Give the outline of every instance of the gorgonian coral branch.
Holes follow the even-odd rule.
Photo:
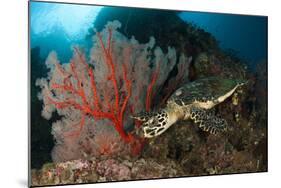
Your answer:
[[[151,107],[151,102],[153,98],[153,87],[154,87],[158,77],[160,68],[160,63],[158,62],[156,66],[158,67],[156,68],[155,72],[153,72],[151,79],[151,81],[147,88],[146,97],[146,110],[147,112],[150,111]]]
[[[111,51],[111,43],[112,33],[109,28],[109,35],[107,41],[107,46],[106,48],[99,32],[97,34],[104,56],[104,61],[107,65],[107,69],[110,70],[108,74],[109,79],[112,83],[114,89],[115,97],[114,107],[109,106],[108,97],[110,91],[106,92],[104,97],[107,101],[107,107],[108,111],[104,111],[103,103],[101,103],[95,80],[93,69],[87,64],[84,57],[78,49],[74,48],[75,53],[78,58],[76,65],[73,60],[70,63],[70,70],[67,74],[71,75],[73,81],[66,82],[66,77],[63,82],[65,83],[61,84],[54,82],[51,86],[51,91],[57,90],[54,92],[60,91],[63,95],[68,93],[72,93],[72,98],[67,100],[67,96],[64,96],[63,99],[54,99],[56,96],[52,96],[50,91],[48,97],[49,103],[54,104],[58,109],[68,108],[72,107],[82,112],[79,131],[74,131],[77,133],[81,132],[84,125],[85,120],[85,115],[90,115],[98,119],[104,118],[109,120],[114,123],[115,128],[123,139],[128,142],[131,137],[126,134],[123,128],[123,120],[126,109],[129,99],[131,95],[131,82],[127,77],[128,72],[125,64],[122,65],[123,75],[123,80],[126,86],[127,93],[123,102],[121,103],[121,99],[119,93],[115,67]],[[93,101],[91,106],[90,99],[86,97],[85,91],[83,86],[87,83],[87,79],[90,80],[90,85],[92,93]],[[84,73],[78,74],[77,66],[83,69],[81,70],[86,70],[88,78],[86,79]],[[67,72],[58,64],[55,65],[63,75]],[[78,103],[81,99],[82,104]],[[76,135],[71,133],[67,135]]]
[[[135,154],[140,152],[143,145],[143,139],[137,137],[136,135],[128,134],[125,130],[133,128],[135,121],[129,117],[130,115],[144,110],[148,111],[156,105],[159,98],[159,91],[167,79],[170,72],[176,64],[176,52],[174,48],[168,48],[168,52],[165,55],[160,48],[155,46],[155,41],[152,36],[147,44],[141,44],[134,38],[129,39],[125,36],[116,30],[122,25],[117,21],[108,22],[105,29],[93,36],[93,46],[90,52],[90,59],[86,59],[85,53],[77,47],[73,48],[74,55],[69,63],[60,63],[57,59],[56,52],[51,52],[47,58],[46,65],[50,70],[47,78],[38,79],[36,82],[42,89],[39,96],[43,103],[42,115],[47,119],[51,118],[53,112],[56,111],[61,118],[52,124],[52,133],[57,143],[52,152],[52,158],[56,161],[60,161],[81,158],[84,153],[96,156],[98,153],[96,144],[100,144],[108,139],[98,134],[107,134],[116,138],[111,138],[121,146],[125,143],[130,143],[124,147],[120,147],[122,151],[127,150]],[[104,149],[109,144],[104,143],[100,150]],[[99,143],[99,139],[104,140]],[[137,123],[135,127],[139,127]]]

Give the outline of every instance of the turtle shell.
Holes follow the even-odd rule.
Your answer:
[[[226,94],[233,89],[239,84],[241,84],[244,82],[240,80],[228,79],[217,77],[209,77],[190,82],[188,83],[183,86],[175,91],[171,96],[168,101],[172,101],[178,104],[179,105],[189,105],[196,101],[199,102],[215,101],[216,100],[220,97]]]

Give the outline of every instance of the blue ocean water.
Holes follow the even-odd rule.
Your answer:
[[[95,19],[102,7],[98,6],[67,4],[50,3],[42,2],[31,2],[30,11],[30,42],[31,48],[38,46],[40,47],[42,56],[46,56],[51,50],[56,50],[62,62],[67,62],[71,55],[71,45],[76,44],[85,45],[85,38],[88,33],[88,29],[92,27]],[[192,12],[181,12],[177,15],[183,20],[187,22],[191,22],[195,25],[214,35],[216,39],[220,42],[220,47],[226,50],[230,49],[235,52],[237,56],[247,61],[249,67],[254,69],[255,65],[259,62],[267,59],[267,18],[260,16],[250,16],[223,14]]]
[[[207,13],[189,12],[186,12],[178,14],[184,21],[193,23],[199,27],[211,33],[220,43],[220,47],[224,49],[230,49],[235,51],[239,57],[247,61],[250,66],[255,66],[256,63],[263,61],[267,59],[267,17],[261,16],[253,16],[237,15],[227,14]]]
[[[45,2],[31,2],[30,9],[30,44],[31,48],[38,46],[40,47],[41,55],[45,56],[52,50],[57,51],[59,57],[63,62],[68,61],[72,54],[71,49],[72,44],[83,45],[85,42],[85,38],[89,28],[92,28],[96,17],[102,7],[100,6],[92,6],[72,4],[47,3]]]

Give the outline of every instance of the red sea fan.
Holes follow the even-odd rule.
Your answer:
[[[56,141],[55,147],[53,151],[53,159],[56,161],[62,161],[84,157],[85,152],[88,155],[100,155],[103,153],[112,153],[106,149],[109,144],[100,142],[100,140],[109,141],[99,134],[107,134],[104,130],[117,132],[121,139],[120,145],[128,143],[130,147],[125,148],[131,149],[133,153],[138,153],[142,144],[138,138],[137,138],[124,130],[133,125],[133,120],[129,117],[131,113],[137,113],[146,109],[148,111],[152,107],[151,102],[156,93],[157,89],[161,88],[166,80],[170,72],[176,64],[176,54],[175,49],[169,48],[168,53],[164,54],[160,48],[154,46],[155,42],[153,36],[147,44],[140,44],[134,38],[128,39],[116,30],[122,25],[117,21],[113,21],[108,23],[103,31],[97,32],[93,37],[93,46],[91,50],[89,60],[87,60],[84,53],[77,47],[73,48],[74,54],[69,63],[61,64],[58,60],[55,52],[51,52],[47,58],[46,65],[50,70],[47,78],[38,79],[36,84],[42,88],[39,98],[43,100],[44,106],[42,112],[42,116],[49,120],[55,110],[62,119],[52,124],[52,133]],[[100,148],[99,152],[92,147],[88,147],[89,143],[101,145],[95,148]],[[108,125],[115,129],[107,129]]]

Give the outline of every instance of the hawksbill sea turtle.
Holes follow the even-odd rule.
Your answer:
[[[237,88],[245,84],[245,82],[240,80],[229,79],[217,77],[207,77],[186,84],[181,87],[174,92],[167,101],[166,107],[153,112],[142,112],[131,117],[142,122],[143,136],[149,138],[155,137],[163,133],[171,126],[180,120],[186,120],[190,119],[194,121],[201,128],[205,131],[215,134],[226,130],[227,124],[226,120],[218,117],[214,114],[213,107],[222,102],[233,94]]]

